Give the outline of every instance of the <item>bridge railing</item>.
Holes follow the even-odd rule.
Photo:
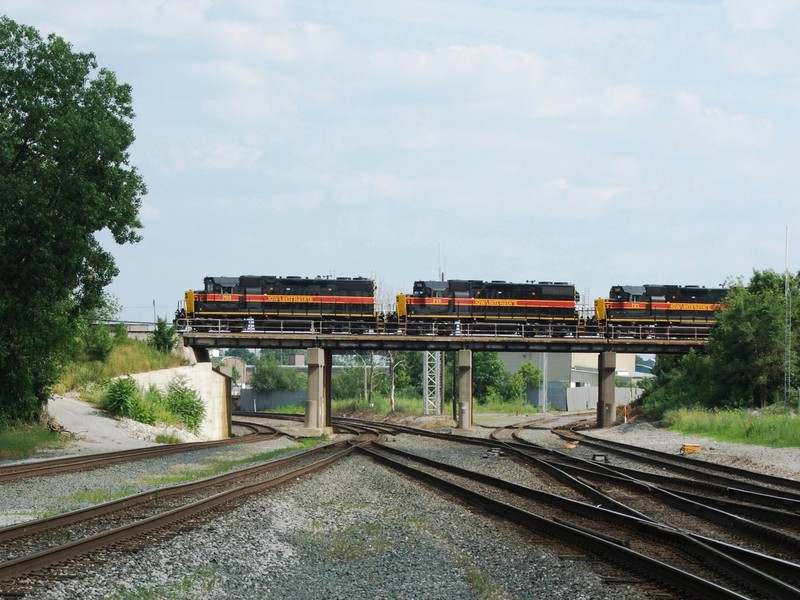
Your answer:
[[[554,338],[660,340],[685,340],[706,341],[710,332],[710,325],[704,323],[695,325],[615,324],[602,329],[595,325],[554,323],[496,323],[448,321],[417,322],[407,323],[368,321],[339,321],[312,319],[259,319],[249,317],[242,319],[177,319],[176,324],[178,332],[257,334],[364,335],[435,336],[538,338]]]

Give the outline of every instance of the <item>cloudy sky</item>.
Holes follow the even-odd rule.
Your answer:
[[[414,279],[436,279],[441,269],[448,278],[569,281],[588,299],[605,295],[614,284],[672,283],[714,286],[761,268],[783,271],[788,240],[789,267],[798,270],[800,251],[800,0],[541,0],[268,1],[260,0],[0,0],[0,14],[69,40],[75,50],[95,52],[99,63],[133,86],[136,140],[131,156],[149,188],[141,210],[143,242],[118,248],[104,236],[122,271],[110,290],[122,305],[125,320],[152,320],[154,314],[171,317],[185,290],[200,288],[204,276],[244,274],[370,276],[380,284],[381,299],[411,288]]]

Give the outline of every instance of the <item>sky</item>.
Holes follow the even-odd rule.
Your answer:
[[[415,280],[436,278],[571,282],[587,302],[606,295],[612,285],[653,283],[716,286],[766,268],[798,271],[800,245],[800,0],[541,0],[403,0],[305,0],[0,0],[0,13],[47,34],[56,33],[132,86],[136,139],[130,157],[149,188],[141,206],[142,242],[118,247],[107,233],[98,235],[121,269],[109,291],[123,307],[119,318],[135,322],[172,317],[186,290],[201,289],[204,276],[273,275],[369,277],[377,281],[379,304],[410,290]]]

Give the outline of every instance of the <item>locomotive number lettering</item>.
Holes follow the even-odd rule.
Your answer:
[[[671,303],[670,308],[673,310],[682,310],[705,311],[711,311],[716,310],[720,306],[709,304],[700,304],[678,303]]]
[[[497,306],[512,307],[517,305],[517,302],[515,300],[495,299],[475,299],[474,304],[476,306]]]
[[[309,303],[314,302],[313,296],[307,295],[271,295],[267,297],[267,301],[288,303],[289,302],[302,302]]]

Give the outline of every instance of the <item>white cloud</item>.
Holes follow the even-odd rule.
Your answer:
[[[340,191],[345,204],[361,204],[384,203],[388,200],[394,200],[406,198],[414,195],[416,188],[414,182],[403,179],[394,174],[378,172],[379,173],[360,173],[353,179],[344,181]]]
[[[220,171],[226,171],[247,170],[257,163],[262,154],[261,150],[257,147],[240,144],[236,142],[219,142],[199,139],[191,140],[191,146],[173,146],[167,153],[167,160],[162,165],[162,171],[171,173],[191,171],[199,167],[205,170]]]
[[[631,118],[640,117],[650,112],[653,108],[653,102],[646,97],[639,85],[630,84],[626,85],[614,85],[601,90],[597,98],[600,108],[600,112],[612,117]]]
[[[343,42],[341,34],[332,27],[311,22],[243,21],[226,20],[213,22],[208,27],[209,37],[219,51],[227,55],[250,61],[256,64],[277,64],[307,67],[312,66],[321,66],[336,60],[343,50]]]
[[[261,151],[255,148],[243,146],[236,143],[219,143],[211,146],[199,152],[198,163],[204,168],[216,170],[231,170],[237,168],[248,168],[257,162],[261,155]]]
[[[734,29],[762,33],[782,28],[792,18],[796,20],[800,11],[800,0],[725,0],[723,5]]]
[[[732,147],[767,148],[772,144],[774,125],[769,119],[734,111],[727,111],[720,108],[705,106],[698,97],[683,89],[676,94],[676,103],[680,111],[689,122],[683,128],[691,140],[690,144],[700,147],[717,146]]]
[[[609,216],[619,201],[619,197],[627,191],[624,186],[581,186],[572,184],[565,179],[560,178],[548,182],[531,192],[531,200],[535,212],[552,217],[563,217],[570,214],[577,219],[593,219]]]
[[[0,9],[9,14],[47,14],[47,23],[40,25],[43,36],[53,31],[73,43],[81,43],[92,38],[95,34],[111,31],[135,32],[149,36],[179,36],[184,33],[202,29],[206,13],[214,4],[214,0],[113,0],[83,0],[78,7],[75,2],[54,2],[46,0],[26,0],[23,7],[18,7],[19,2],[8,1],[0,3]]]

